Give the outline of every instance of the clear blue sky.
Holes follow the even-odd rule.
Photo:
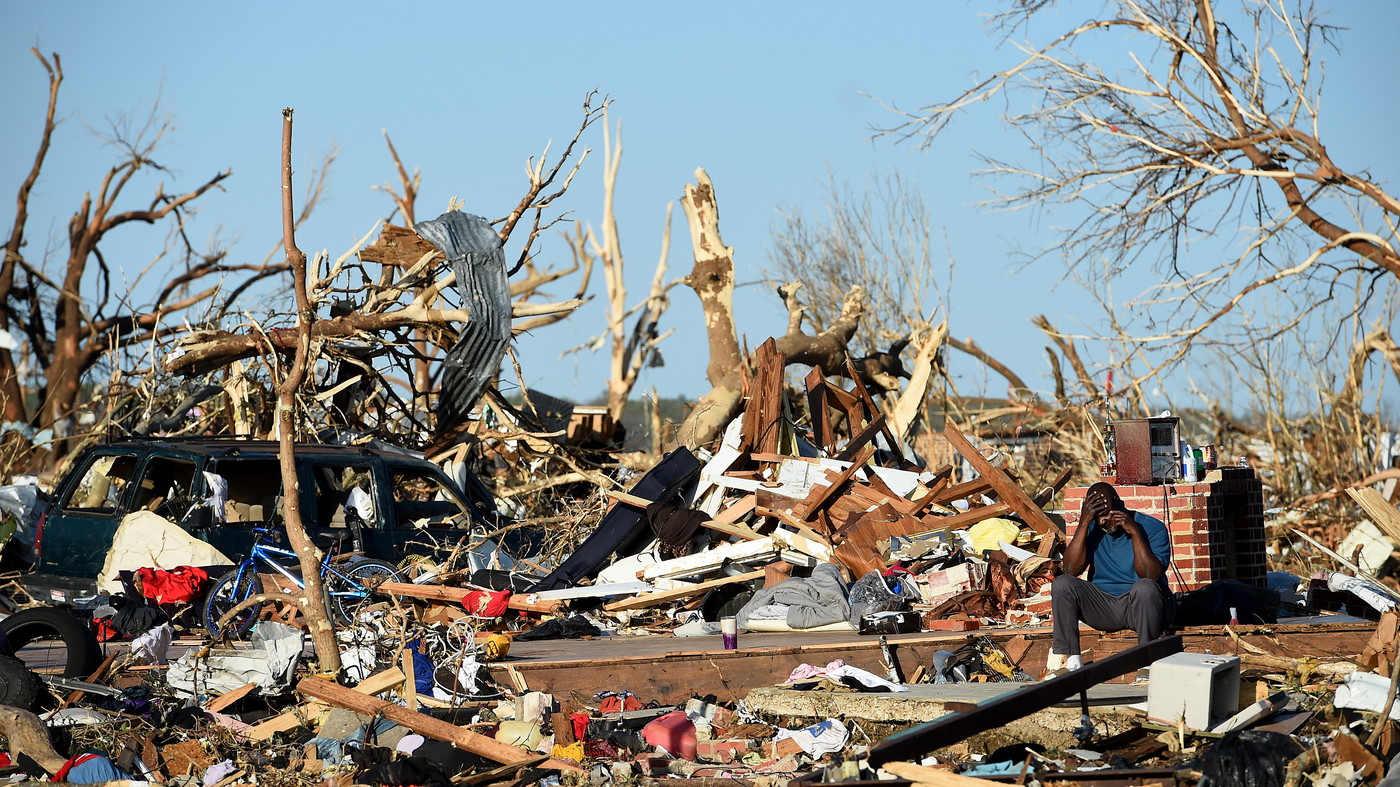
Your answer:
[[[951,331],[973,338],[1035,385],[1050,388],[1042,338],[1027,318],[1042,311],[1063,326],[1096,319],[1094,308],[1074,286],[1053,289],[1062,271],[1051,262],[1013,273],[1006,250],[1045,245],[1053,218],[983,213],[971,205],[985,194],[972,176],[971,147],[1016,155],[1018,148],[989,105],[965,115],[929,155],[868,138],[867,127],[893,118],[861,92],[909,107],[954,94],[1016,56],[984,32],[977,3],[438,4],[284,3],[150,5],[51,2],[5,4],[0,14],[1,192],[12,196],[33,158],[47,84],[28,47],[62,54],[66,78],[60,100],[61,126],[31,206],[29,258],[37,258],[47,233],[57,243],[84,190],[95,189],[112,157],[85,128],[124,110],[146,109],[159,90],[177,114],[179,128],[160,158],[176,176],[166,191],[191,188],[223,168],[234,170],[225,192],[208,197],[190,231],[199,240],[221,228],[237,260],[258,262],[279,239],[278,154],[281,107],[295,107],[298,162],[336,141],[344,146],[328,202],[298,236],[302,249],[340,252],[391,208],[387,197],[369,189],[394,174],[379,131],[387,128],[406,164],[424,172],[418,218],[435,217],[456,194],[468,210],[494,218],[506,214],[523,193],[525,158],[573,134],[584,92],[596,88],[614,97],[613,119],[623,118],[625,147],[616,204],[633,301],[643,294],[657,257],[666,202],[678,199],[696,166],[708,169],[720,200],[724,240],[735,248],[740,281],[755,279],[780,205],[818,211],[825,167],[856,183],[871,169],[896,167],[919,182],[957,261]],[[1341,55],[1328,54],[1326,140],[1338,161],[1383,181],[1396,175],[1393,33],[1400,28],[1400,2],[1339,2],[1329,21],[1346,28]],[[595,304],[519,343],[530,384],[555,395],[586,399],[603,389],[605,355],[557,361],[558,353],[602,329],[601,310]],[[638,388],[694,397],[706,391],[704,330],[694,293],[679,287],[662,325],[677,330],[663,347],[667,365],[646,372]],[[764,288],[748,287],[738,295],[738,327],[753,345],[785,327],[785,313]],[[585,139],[595,150],[563,204],[584,222],[601,219],[601,127]],[[163,229],[128,227],[106,244],[108,260],[134,276],[160,244]],[[1000,393],[1005,384],[968,359],[954,359],[964,388]],[[674,276],[690,269],[690,243],[678,207],[669,262]],[[544,263],[567,264],[567,247],[553,236],[542,246]],[[1050,21],[1057,31],[1092,14],[1082,3]],[[157,181],[149,178],[129,189],[129,206],[144,203]]]

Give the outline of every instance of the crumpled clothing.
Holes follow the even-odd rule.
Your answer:
[[[173,640],[174,632],[173,628],[167,624],[163,624],[158,627],[152,629],[133,640],[130,645],[130,654],[140,662],[145,664],[166,665],[168,650]]]
[[[411,652],[413,657],[415,686],[418,693],[433,696],[433,676],[436,670],[429,656],[423,651],[425,647],[422,636],[405,642],[405,648]]]
[[[144,567],[137,570],[136,579],[143,595],[159,604],[177,603],[182,604],[192,603],[201,593],[208,581],[208,573],[197,567],[184,565],[168,570],[158,568]]]
[[[1381,613],[1388,612],[1396,608],[1397,604],[1396,600],[1388,594],[1380,590],[1364,579],[1335,572],[1328,577],[1328,589],[1334,592],[1348,591]]]
[[[799,730],[778,729],[776,740],[794,739],[805,753],[814,758],[820,757],[826,754],[839,752],[843,750],[849,737],[849,732],[843,723],[836,719],[829,719]]]
[[[585,758],[585,743],[580,740],[567,746],[561,745],[556,743],[553,747],[551,757],[558,759],[568,759],[581,763]]]
[[[236,766],[232,760],[225,760],[209,767],[204,774],[203,781],[205,787],[211,787],[226,778],[237,770]]]
[[[1018,563],[1013,570],[1013,574],[1024,596],[1036,596],[1054,581],[1054,561],[1048,557],[1036,555]]]
[[[846,585],[836,567],[828,562],[815,567],[810,578],[790,578],[772,587],[759,590],[737,615],[739,628],[746,628],[749,616],[754,609],[770,604],[787,604],[789,608],[786,622],[792,629],[805,629],[847,621],[851,611]]]
[[[847,679],[856,681],[870,689],[882,689],[894,692],[906,692],[910,690],[905,686],[894,683],[866,670],[849,665],[843,665],[827,672],[826,677],[849,682]]]
[[[655,501],[646,506],[646,515],[648,522],[659,540],[663,552],[669,557],[680,557],[689,554],[692,541],[704,522],[710,521],[711,517],[706,512],[685,507],[677,497],[669,501]]]
[[[825,675],[831,671],[845,665],[844,661],[838,659],[831,662],[824,667],[819,667],[808,664],[803,664],[793,670],[786,682],[791,683],[802,679]]]
[[[508,609],[509,600],[512,594],[510,590],[491,591],[477,590],[464,596],[461,603],[468,614],[478,617],[487,618],[496,618],[505,614]]]
[[[54,782],[66,782],[76,784],[96,784],[111,781],[132,779],[130,775],[118,769],[107,757],[93,753],[85,753],[69,758],[53,777]]]

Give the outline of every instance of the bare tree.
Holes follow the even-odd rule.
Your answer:
[[[607,387],[609,413],[614,422],[621,422],[629,398],[642,369],[649,365],[661,365],[658,345],[675,330],[659,332],[658,325],[661,316],[669,305],[668,291],[682,280],[665,281],[670,243],[670,232],[673,203],[668,203],[660,256],[647,297],[629,309],[626,304],[625,266],[614,208],[616,181],[622,154],[621,121],[617,124],[615,135],[611,135],[605,111],[604,116],[604,198],[601,228],[603,239],[601,245],[591,229],[585,234],[576,226],[572,246],[576,263],[580,260],[591,267],[595,258],[601,261],[607,295],[605,308],[606,330],[586,343],[565,351],[560,357],[586,349],[597,350],[606,342],[612,342]],[[635,314],[637,320],[630,332],[626,323]],[[585,236],[592,253],[585,248]]]
[[[1018,44],[1025,57],[950,100],[904,113],[904,123],[877,132],[928,148],[960,112],[988,99],[1004,97],[1010,109],[1003,119],[1037,151],[1037,163],[1021,164],[982,156],[990,174],[1008,177],[1017,188],[986,203],[993,208],[1055,207],[1072,219],[1048,254],[1062,256],[1070,267],[1094,263],[1093,280],[1109,280],[1130,265],[1153,264],[1164,281],[1135,302],[1156,323],[1149,332],[1133,331],[1138,344],[1175,350],[1145,375],[1182,358],[1191,342],[1256,291],[1298,291],[1303,310],[1315,309],[1337,295],[1336,288],[1358,272],[1363,297],[1378,284],[1388,288],[1400,274],[1395,234],[1400,205],[1365,169],[1347,170],[1335,161],[1320,136],[1322,49],[1333,42],[1337,30],[1322,23],[1314,5],[1276,0],[1234,3],[1225,22],[1211,0],[1108,0],[1101,13],[1042,46]],[[994,20],[996,29],[1015,33],[1053,2],[1016,3]],[[1209,254],[1186,255],[1187,246],[1215,236],[1223,246],[1242,234],[1241,250],[1216,263]],[[1080,47],[1094,47],[1095,59],[1083,57]]]
[[[287,107],[283,112],[282,159],[282,216],[286,262],[292,271],[297,318],[294,355],[277,388],[278,404],[279,459],[283,489],[283,516],[290,543],[298,558],[304,584],[300,605],[314,642],[321,671],[338,675],[341,666],[339,649],[326,607],[320,572],[323,554],[306,532],[301,515],[299,486],[295,456],[297,395],[305,379],[311,352],[311,327],[317,316],[308,295],[307,257],[296,245],[292,187],[292,144],[293,110]]]

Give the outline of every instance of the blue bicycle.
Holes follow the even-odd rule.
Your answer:
[[[301,575],[283,564],[283,560],[297,566],[297,556],[293,551],[268,544],[280,542],[280,533],[272,528],[253,528],[255,539],[249,556],[233,570],[219,578],[208,593],[203,612],[204,625],[213,637],[220,636],[219,620],[239,604],[264,592],[257,568],[260,562],[284,577],[298,588],[306,589]],[[326,594],[326,604],[337,625],[348,625],[355,621],[358,613],[383,583],[401,581],[395,566],[385,561],[361,557],[347,562],[337,560],[342,544],[353,537],[349,530],[334,535],[320,567],[320,575]],[[262,604],[256,604],[240,612],[227,623],[227,633],[239,636],[245,635],[258,619]]]

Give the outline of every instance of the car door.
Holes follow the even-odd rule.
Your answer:
[[[383,474],[378,457],[360,455],[341,457],[318,456],[307,459],[300,467],[303,496],[304,524],[314,542],[324,550],[331,545],[333,536],[347,532],[352,521],[358,519],[361,523],[361,535],[366,556],[397,563],[401,556],[395,553],[384,510],[387,497],[381,487]],[[341,547],[341,552],[349,551],[353,545],[348,541]]]
[[[385,462],[391,495],[392,516],[385,519],[391,523],[395,550],[401,555],[422,555],[437,560],[445,559],[456,545],[468,546],[474,541],[473,532],[479,535],[495,528],[496,518],[486,516],[482,507],[464,497],[459,487],[437,466],[428,462],[406,462],[389,459]],[[507,569],[514,565],[510,556],[487,548],[474,561]]]
[[[38,569],[39,573],[90,578],[99,574],[116,530],[127,510],[141,458],[140,448],[108,449],[93,450],[72,475],[68,487],[60,492],[58,504],[48,516],[43,529]]]
[[[241,453],[219,457],[210,462],[209,471],[223,479],[227,487],[228,496],[223,512],[214,512],[206,526],[197,532],[197,536],[209,543],[235,563],[249,556],[254,537],[253,527],[272,527],[281,520],[282,477],[278,457],[271,453]]]

